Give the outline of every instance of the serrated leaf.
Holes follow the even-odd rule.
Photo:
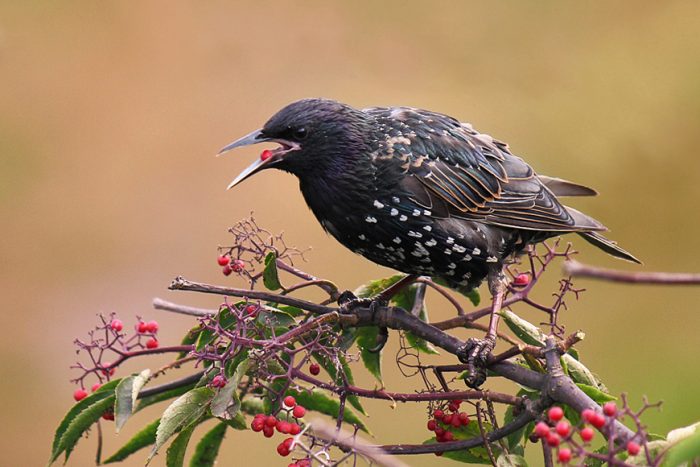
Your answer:
[[[166,467],[182,467],[184,464],[184,460],[187,446],[196,426],[196,423],[192,423],[181,430],[166,451]]]
[[[357,342],[363,363],[367,369],[378,381],[382,386],[383,384],[381,372],[381,356],[383,349],[376,351],[372,351],[377,345],[377,337],[379,334],[379,328],[375,326],[368,326],[357,329]]]
[[[616,397],[606,393],[593,386],[588,385],[580,383],[575,384],[587,395],[592,399],[599,404],[605,403],[605,402],[617,400]]]
[[[340,386],[344,386],[344,380],[336,365],[332,360],[321,354],[315,352],[311,354],[314,358],[324,369],[331,377],[335,384]],[[348,385],[354,385],[354,377],[346,358],[342,354],[338,354],[338,363],[344,375]],[[361,413],[366,416],[367,413],[362,405],[358,396],[354,395],[348,395],[347,399],[350,404]]]
[[[245,359],[238,364],[232,376],[228,380],[225,386],[218,391],[214,397],[211,404],[211,412],[213,416],[228,420],[232,419],[239,413],[241,404],[238,393],[238,386],[242,378],[248,370],[249,364],[249,360]]]
[[[176,399],[164,412],[157,430],[156,437],[156,441],[148,458],[148,463],[157,452],[165,443],[172,436],[179,430],[196,421],[205,413],[208,408],[210,403],[214,396],[214,392],[210,389],[206,387],[193,389]]]
[[[263,283],[266,288],[271,291],[278,290],[282,288],[282,286],[279,280],[279,276],[277,267],[276,262],[277,257],[275,252],[271,252],[266,255],[264,262],[265,266],[263,272]]]
[[[312,410],[332,417],[337,419],[340,409],[340,403],[337,399],[321,389],[316,388],[310,391],[306,390],[300,391],[293,389],[288,390],[287,393],[294,396],[298,404],[303,406],[308,410]],[[353,410],[346,406],[344,410],[344,421],[356,425],[365,432],[370,433],[365,424]]]
[[[167,400],[178,397],[194,388],[197,383],[193,383],[180,387],[172,389],[146,397],[140,399],[136,407],[135,412],[137,412],[151,405]]]
[[[115,421],[117,434],[132,414],[140,391],[150,378],[151,370],[145,369],[141,373],[124,378],[117,386],[115,392],[116,397],[115,406]]]
[[[527,344],[542,347],[544,346],[546,337],[542,331],[535,325],[521,318],[510,310],[503,309],[499,313],[510,330],[520,339]]]
[[[123,446],[114,454],[104,461],[105,464],[109,463],[120,462],[135,452],[151,445],[155,442],[157,428],[160,421],[160,417],[142,429],[138,432]]]
[[[60,455],[60,452],[57,453],[60,441],[70,424],[79,414],[98,401],[114,395],[114,389],[122,379],[115,379],[104,384],[96,391],[84,399],[76,403],[72,407],[64,417],[56,431],[53,439],[51,463]]]
[[[415,304],[418,289],[418,285],[410,285],[397,293],[391,300],[396,306],[402,308],[410,313]],[[405,331],[404,335],[405,335],[408,342],[412,347],[426,354],[439,354],[439,352],[427,341],[415,335],[409,331]],[[421,320],[427,323],[429,322],[427,311],[427,307],[424,300],[418,316]]]
[[[568,354],[564,354],[561,358],[566,364],[568,373],[574,382],[583,384],[601,389],[605,388],[604,386],[583,363]]]
[[[496,463],[496,467],[529,467],[524,457],[514,454],[501,454],[497,459]]]
[[[72,451],[84,432],[90,428],[108,409],[113,407],[114,401],[114,396],[113,394],[103,399],[98,400],[81,412],[72,420],[63,434],[58,444],[56,451],[53,453],[49,463],[53,463],[61,453],[65,452],[65,461],[67,461]]]
[[[190,461],[190,467],[210,467],[214,465],[218,453],[227,429],[227,424],[222,422],[218,424],[203,436],[197,445],[194,453]]]

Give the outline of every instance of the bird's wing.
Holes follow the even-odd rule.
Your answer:
[[[445,115],[409,108],[371,109],[386,136],[384,145],[380,145],[379,157],[391,158],[401,163],[406,175],[401,182],[406,190],[412,193],[415,201],[431,209],[434,214],[478,220],[485,223],[514,228],[551,231],[572,231],[605,230],[601,224],[577,211],[564,207],[528,164],[510,152],[506,144],[478,132],[471,127]]]

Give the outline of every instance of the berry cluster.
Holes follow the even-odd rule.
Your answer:
[[[454,430],[467,425],[471,422],[467,412],[459,412],[460,405],[464,401],[456,399],[449,402],[446,410],[452,413],[447,413],[441,409],[437,409],[432,413],[433,418],[427,422],[427,429],[435,433],[437,442],[447,442],[455,440]],[[435,454],[439,456],[443,454],[439,452]]]
[[[306,413],[306,408],[297,404],[295,399],[292,395],[284,397],[284,408],[286,412],[286,420],[282,418],[278,418],[272,415],[267,415],[260,413],[256,415],[251,423],[251,429],[255,432],[262,432],[267,439],[273,436],[275,429],[280,433],[295,436],[301,432],[301,427],[298,422]],[[278,454],[284,457],[288,456],[293,449],[294,437],[288,437],[277,446],[277,450]],[[306,465],[310,465],[310,461],[305,460],[294,463],[298,467],[302,467]],[[295,423],[287,420],[292,418],[296,419]]]
[[[159,343],[155,336],[157,333],[159,328],[159,324],[154,320],[147,322],[139,320],[135,328],[138,334],[151,334],[151,337],[146,341],[145,345],[147,349],[154,349],[159,347]],[[118,320],[112,320],[112,326],[114,330],[115,321],[121,326],[121,321]]]
[[[564,420],[564,412],[561,407],[553,406],[547,413],[547,421],[540,421],[535,426],[532,437],[542,439],[542,442],[553,448],[558,448],[557,455],[558,461],[563,464],[569,463],[573,457],[578,454],[585,455],[585,450],[573,440],[574,430],[568,421]],[[595,432],[588,424],[600,430],[606,424],[607,420],[616,418],[618,414],[617,405],[613,402],[606,402],[603,407],[603,413],[590,409],[586,409],[581,412],[582,425],[578,430],[578,434],[584,445],[590,443],[594,436]],[[638,454],[641,448],[639,444],[633,441],[629,441],[626,446],[627,453],[633,456]],[[579,452],[575,453],[570,447],[559,447],[563,442],[567,442]]]
[[[222,272],[225,276],[229,275],[233,272],[239,273],[245,270],[246,266],[245,262],[239,259],[232,259],[230,255],[220,255],[217,260],[218,265],[223,267]]]

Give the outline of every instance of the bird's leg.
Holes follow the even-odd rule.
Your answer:
[[[409,274],[395,283],[385,289],[373,297],[363,298],[358,298],[350,291],[343,292],[339,297],[338,302],[340,309],[340,313],[351,313],[353,309],[360,307],[369,307],[372,315],[372,319],[374,322],[378,309],[387,305],[392,297],[416,280],[420,276]],[[385,327],[380,327],[378,333],[376,346],[368,350],[372,352],[378,352],[382,350],[388,340],[388,329]]]
[[[497,272],[489,273],[488,279],[489,289],[492,295],[492,303],[488,331],[483,339],[474,338],[470,338],[466,341],[465,345],[458,350],[457,356],[462,362],[467,364],[468,377],[464,380],[469,387],[476,388],[485,382],[486,378],[486,364],[496,344],[497,329],[500,317],[499,313],[501,309],[506,289],[505,282],[505,276],[501,268]]]

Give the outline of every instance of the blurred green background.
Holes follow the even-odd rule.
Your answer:
[[[47,459],[54,428],[72,403],[69,365],[75,360],[71,341],[92,327],[97,312],[117,311],[129,324],[136,314],[161,321],[161,343],[174,343],[193,322],[149,309],[154,295],[200,306],[215,306],[219,299],[170,293],[165,289],[174,276],[233,285],[235,280],[220,275],[215,247],[228,241],[227,227],[253,210],[260,223],[274,231],[285,230],[288,243],[313,247],[306,269],[351,288],[388,272],[345,250],[325,235],[306,208],[293,177],[279,172],[264,172],[229,193],[223,188],[261,149],[248,149],[217,160],[213,155],[225,143],[258,127],[282,105],[302,97],[327,96],[358,106],[409,105],[449,113],[506,142],[540,172],[596,186],[602,196],[571,203],[612,227],[611,237],[645,261],[644,270],[700,271],[697,247],[700,158],[700,5],[697,1],[637,2],[276,2],[0,2],[0,170],[2,325],[1,345],[2,465],[42,465]],[[625,391],[636,406],[644,395],[665,402],[662,410],[645,418],[654,433],[700,420],[699,288],[637,287],[578,281],[589,290],[563,317],[569,330],[584,329],[588,338],[579,346],[586,364],[597,371],[615,395]],[[379,442],[421,442],[427,437],[422,406],[369,402],[370,423]],[[274,452],[277,443],[253,434],[229,432],[220,465],[287,465]],[[108,428],[104,451],[109,454],[143,423],[158,415],[155,410],[132,421],[118,437]],[[633,268],[577,242],[583,261],[601,266]],[[71,465],[89,465],[94,457],[94,438],[80,443]],[[420,385],[387,368],[388,388],[407,392]],[[450,464],[431,457],[403,459],[413,465]],[[432,319],[445,319],[453,312],[436,300]],[[146,364],[155,369],[164,359],[128,366],[123,373]],[[145,454],[136,456],[126,465],[142,465]],[[544,319],[528,309],[522,313],[532,320]],[[390,346],[385,357],[391,363],[395,347]]]

